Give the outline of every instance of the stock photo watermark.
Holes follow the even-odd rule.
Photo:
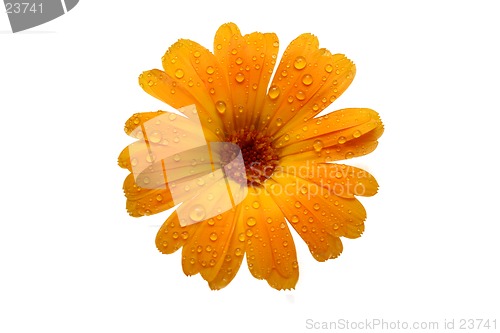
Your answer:
[[[359,319],[355,320],[343,318],[325,321],[309,318],[305,320],[305,329],[309,331],[327,331],[331,332],[350,331],[404,331],[408,330],[435,331],[439,332],[444,331],[464,331],[468,332],[472,330],[477,331],[496,331],[498,327],[496,318],[445,318],[441,320],[430,320],[414,321],[395,319],[371,318]]]

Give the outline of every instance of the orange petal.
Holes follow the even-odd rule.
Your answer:
[[[294,242],[287,225],[284,220],[284,216],[276,204],[265,190],[261,189],[252,188],[248,196],[252,198],[250,205],[244,205],[244,211],[246,212],[242,218],[243,223],[246,223],[247,228],[246,235],[248,237],[247,246],[247,261],[249,269],[252,275],[259,279],[266,279],[272,288],[279,289],[293,289],[298,279],[298,266]]]
[[[267,125],[269,134],[282,134],[290,129],[301,125],[305,119],[311,119],[324,109],[342,94],[353,80],[355,73],[355,65],[343,55],[339,54],[332,55],[327,49],[319,49],[319,43],[317,38],[310,34],[303,34],[290,43],[285,52],[274,77],[264,106],[263,119],[269,119]]]
[[[364,170],[359,168],[343,164],[338,164],[322,163],[310,167],[298,165],[290,166],[289,164],[286,169],[288,173],[302,178],[320,186],[331,194],[345,198],[352,198],[356,195],[363,196],[372,196],[376,194],[378,190],[378,184],[376,180],[371,174]]]
[[[378,139],[383,133],[384,129],[383,125],[378,116],[374,111],[367,109],[347,109],[334,112],[330,115],[311,120],[308,124],[303,126],[301,135],[299,133],[300,129],[291,131],[292,135],[286,134],[277,140],[276,147],[282,146],[280,163],[284,166],[306,164],[310,165],[347,159],[368,154],[376,148]],[[353,122],[347,121],[348,127],[342,125],[334,126],[338,119],[337,112],[340,112],[340,120],[343,114],[351,118],[358,114],[360,118],[354,118]],[[350,126],[355,122],[358,122],[355,126]],[[342,124],[341,120],[338,124]]]
[[[197,224],[198,226],[197,230],[184,247],[182,261],[183,270],[186,275],[193,275],[201,272],[204,280],[211,280],[216,277],[224,261],[229,242],[234,235],[234,230],[235,226],[234,219],[235,209],[231,209],[215,217]]]
[[[159,213],[173,207],[174,205],[170,192],[166,189],[154,189],[142,188],[136,184],[133,174],[129,174],[124,181],[123,188],[125,195],[127,199],[126,206],[128,212],[131,216],[138,217],[146,215],[150,215]]]
[[[237,26],[232,23],[221,25],[216,34],[214,44],[214,53],[226,73],[231,92],[231,105],[234,121],[237,128],[249,128],[257,122],[264,103],[268,85],[276,62],[279,44],[277,36],[273,33],[254,33],[242,36]]]
[[[193,236],[199,226],[198,224],[190,225],[185,227],[181,227],[178,218],[177,213],[173,212],[164,223],[157,233],[156,240],[156,245],[158,249],[161,253],[168,254],[172,253],[176,251],[185,244],[187,240]]]
[[[174,79],[164,72],[157,69],[143,72],[139,77],[139,84],[146,92],[173,107],[179,109],[194,104],[196,107],[196,114],[185,114],[190,118],[195,117],[199,118],[204,130],[207,140],[216,141],[222,139],[223,125],[219,117],[215,115],[215,106],[209,95],[209,92],[204,89],[197,88],[190,90],[186,88],[186,84],[177,79]]]
[[[279,176],[273,176],[266,184],[266,189],[272,196],[289,222],[304,240],[317,261],[323,261],[330,258],[334,258],[340,254],[338,241],[334,239],[343,236],[350,238],[359,237],[364,230],[364,221],[366,217],[366,213],[362,205],[354,198],[349,199],[335,196],[312,182],[282,172]]]
[[[241,212],[242,205],[239,205],[235,217],[237,221],[233,221],[234,227],[233,233],[229,238],[227,247],[222,254],[223,260],[219,270],[213,278],[209,280],[207,275],[203,275],[208,281],[210,288],[214,290],[222,289],[230,283],[236,275],[241,265],[246,249],[246,245],[245,224],[238,222],[238,217]]]

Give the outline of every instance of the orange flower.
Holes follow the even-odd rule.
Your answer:
[[[381,120],[374,110],[362,108],[343,109],[320,117],[315,117],[345,91],[355,76],[355,65],[343,55],[320,49],[317,38],[310,34],[302,34],[287,47],[274,75],[279,43],[275,33],[252,33],[243,37],[235,23],[221,25],[215,36],[214,53],[191,40],[180,40],[169,48],[162,60],[164,70],[153,69],[140,75],[139,84],[146,92],[184,113],[186,117],[199,119],[207,143],[225,142],[235,144],[242,157],[242,172],[225,170],[224,187],[234,191],[246,190],[228,209],[209,216],[193,197],[179,195],[179,190],[164,180],[161,186],[145,186],[147,177],[134,176],[134,167],[141,146],[151,152],[152,144],[161,144],[160,138],[144,135],[145,124],[157,119],[156,126],[161,129],[163,124],[158,117],[162,115],[175,119],[175,114],[161,111],[134,114],[126,123],[125,131],[139,140],[143,146],[131,145],[123,150],[119,158],[119,165],[131,171],[124,184],[128,212],[135,217],[158,213],[175,206],[181,197],[184,202],[166,221],[157,234],[156,245],[163,254],[173,253],[182,247],[182,266],[186,276],[200,273],[212,289],[224,288],[235,277],[245,254],[250,272],[256,279],[265,279],[275,289],[290,289],[295,287],[299,273],[295,247],[289,225],[305,241],[315,260],[322,261],[338,257],[342,251],[341,237],[358,238],[364,230],[365,210],[355,196],[373,196],[379,188],[376,180],[366,171],[348,165],[328,163],[367,154],[374,150],[383,131]],[[169,179],[206,181],[195,177],[213,170],[187,172],[188,164],[168,169],[175,162],[144,156]],[[221,169],[231,164],[237,152],[225,159],[223,150],[211,153],[210,158],[220,153]],[[184,204],[192,221],[187,223],[178,215]],[[190,136],[190,126],[184,125],[183,139]],[[176,146],[165,139],[165,150]],[[179,161],[182,157],[176,154],[173,161]],[[172,130],[165,130],[162,135],[168,135]]]

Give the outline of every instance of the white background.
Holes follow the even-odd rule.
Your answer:
[[[0,327],[1,332],[271,332],[307,332],[306,319],[318,321],[381,319],[388,321],[440,321],[464,318],[496,319],[500,330],[499,303],[499,174],[498,151],[500,52],[498,48],[499,10],[494,1],[244,1],[82,1],[65,16],[20,34],[11,34],[6,13],[0,13],[0,117],[1,122]],[[387,128],[375,153],[351,162],[375,174],[381,189],[376,197],[361,199],[368,212],[365,234],[359,239],[346,241],[341,258],[318,264],[296,236],[301,275],[296,290],[279,292],[251,277],[245,263],[233,282],[222,291],[211,291],[201,276],[184,277],[180,262],[180,252],[168,256],[159,254],[154,245],[155,234],[167,214],[135,219],[127,215],[121,187],[127,172],[115,164],[119,151],[132,140],[123,133],[123,122],[135,112],[168,108],[141,90],[136,77],[144,70],[161,67],[161,56],[177,38],[190,38],[211,49],[213,36],[218,26],[230,20],[238,24],[243,34],[257,31],[278,33],[282,49],[300,33],[311,32],[318,36],[322,47],[349,56],[357,65],[357,76],[350,88],[329,110],[347,107],[371,107],[379,112]]]

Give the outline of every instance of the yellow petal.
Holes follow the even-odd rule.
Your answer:
[[[277,36],[273,33],[254,33],[242,36],[237,26],[232,23],[221,25],[216,34],[214,44],[214,53],[226,73],[231,92],[231,107],[234,124],[238,128],[250,128],[258,121],[265,99],[267,89],[276,61],[279,43]]]
[[[359,168],[343,164],[338,164],[323,163],[308,167],[303,165],[288,165],[286,169],[288,173],[309,181],[319,186],[326,191],[334,195],[345,198],[352,198],[357,195],[360,196],[372,196],[376,194],[378,190],[378,184],[376,180],[371,174],[364,170]]]
[[[123,188],[125,195],[127,199],[126,204],[127,211],[131,216],[138,217],[146,215],[152,215],[166,210],[174,206],[171,195],[168,189],[154,189],[142,188],[136,184],[133,174],[129,174],[124,181]]]
[[[176,212],[173,212],[163,224],[159,230],[156,237],[156,245],[158,249],[161,253],[168,254],[172,253],[176,251],[186,243],[189,239],[193,237],[193,234],[198,230],[199,224],[190,225],[185,227],[181,227],[179,221],[178,217]]]
[[[285,52],[271,84],[264,108],[264,119],[269,118],[267,133],[280,135],[290,129],[301,125],[305,119],[311,119],[324,109],[344,92],[352,81],[355,74],[355,65],[343,55],[339,54],[332,55],[327,49],[319,49],[319,43],[316,37],[310,34],[303,34],[289,44]]]
[[[279,289],[293,289],[298,279],[298,266],[295,247],[292,236],[284,219],[283,214],[267,192],[261,188],[252,188],[248,196],[253,198],[248,208],[245,206],[246,213],[243,219],[247,226],[246,236],[248,237],[247,246],[247,261],[249,269],[252,275],[259,279],[266,279],[272,288]]]
[[[143,73],[139,76],[139,84],[146,92],[173,107],[179,109],[191,105],[196,105],[196,114],[186,114],[189,118],[198,117],[203,127],[207,140],[219,141],[223,136],[223,125],[219,118],[214,114],[215,110],[215,106],[209,95],[207,90],[198,88],[189,90],[186,86],[186,84],[177,79],[172,78],[164,72],[158,69],[154,69]]]
[[[298,129],[293,130],[278,139],[277,139],[276,147],[282,147],[280,164],[285,166],[292,165],[306,164],[310,166],[318,163],[322,163],[348,159],[368,154],[376,148],[378,138],[382,135],[384,128],[377,113],[372,110],[366,109],[347,109],[338,111],[329,115],[308,121],[307,124]],[[343,118],[346,118],[345,125],[342,125],[344,121]]]
[[[341,249],[335,239],[342,236],[350,238],[359,237],[364,230],[364,221],[366,217],[366,213],[359,201],[353,198],[349,199],[336,196],[325,190],[315,184],[303,179],[283,172],[278,176],[273,176],[266,184],[266,189],[272,196],[289,222],[304,240],[308,246],[315,259],[322,261],[339,256]]]

